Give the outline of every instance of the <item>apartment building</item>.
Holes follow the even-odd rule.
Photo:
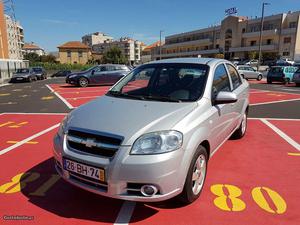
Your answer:
[[[0,1],[0,59],[8,59],[9,55],[8,48],[7,34],[6,25],[6,18],[4,14],[4,8],[3,3],[4,2]]]
[[[126,37],[122,38],[118,40],[110,42],[98,44],[92,46],[92,51],[96,53],[97,54],[102,54],[102,55],[112,47],[116,47],[120,48],[122,52],[128,60],[130,64],[132,64],[139,63],[141,58],[141,49],[142,43],[139,41]]]
[[[162,58],[189,57],[213,57],[219,53],[224,54],[225,58],[228,59],[238,58],[243,59],[248,58],[249,52],[257,52],[259,49],[259,41],[261,18],[250,19],[246,17],[238,16],[229,16],[223,19],[220,25],[183,33],[173,35],[165,37],[165,44],[162,48]],[[262,38],[262,50],[263,54],[267,54],[274,57],[288,58],[294,60],[300,60],[300,11],[267,16],[264,19]],[[152,56],[152,59],[159,59],[159,54],[156,50]]]
[[[60,63],[65,64],[87,64],[89,59],[90,59],[91,55],[90,47],[84,44],[79,41],[70,41],[65,43],[62,45],[58,46],[59,52],[59,59]]]
[[[83,43],[88,46],[91,47],[94,45],[99,44],[105,43],[109,43],[113,41],[113,37],[111,37],[103,33],[99,32],[94,32],[96,33],[88,34],[82,37],[82,43]]]
[[[25,43],[23,47],[23,51],[24,55],[30,53],[35,53],[40,56],[45,55],[45,50],[34,43],[32,42],[30,43]]]
[[[12,59],[23,59],[23,54],[22,50],[24,45],[24,33],[23,28],[18,21],[14,21],[9,15],[5,15],[6,23],[7,37],[9,54],[9,58]]]

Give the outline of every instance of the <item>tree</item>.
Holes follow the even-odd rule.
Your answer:
[[[215,53],[214,58],[224,59],[224,54],[220,53],[216,54]]]
[[[42,62],[55,63],[56,63],[56,57],[54,55],[48,54],[50,55],[44,55],[40,57],[40,61]]]
[[[40,62],[40,56],[38,54],[34,53],[28,53],[24,55],[24,59],[27,60],[29,60],[30,63],[39,62]]]
[[[258,59],[258,52],[254,51],[250,51],[252,52],[248,52],[248,57],[250,60],[254,59]]]
[[[103,58],[102,59],[103,63],[123,64],[127,63],[128,61],[126,57],[124,55],[119,47],[111,47],[110,49],[103,54]]]

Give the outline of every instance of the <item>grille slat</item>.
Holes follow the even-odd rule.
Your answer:
[[[67,137],[67,141],[68,145],[70,148],[80,152],[88,153],[94,155],[105,157],[109,157],[107,158],[113,157],[118,150],[120,146],[123,139],[122,137],[114,135],[107,134],[89,130],[86,131],[81,129],[80,130],[74,129],[70,129],[68,132]]]

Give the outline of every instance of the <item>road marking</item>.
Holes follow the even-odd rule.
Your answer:
[[[300,153],[288,153],[289,156],[300,156]]]
[[[87,97],[83,97],[69,98],[65,98],[68,100],[76,100],[81,99],[92,98],[96,98],[100,96],[85,96]]]
[[[73,109],[74,107],[65,99],[59,94],[55,91],[48,85],[45,86],[53,93],[62,101],[66,104],[69,109]]]
[[[287,121],[300,121],[300,119],[285,118],[256,118],[252,117],[254,118],[248,117],[249,120],[259,120],[263,119],[268,120],[272,120]]]
[[[1,92],[0,97],[4,96],[8,96],[12,94],[9,93],[2,93]]]
[[[29,123],[26,121],[19,123],[18,124],[9,126],[9,128],[18,128],[22,126],[23,125],[25,125]]]
[[[262,122],[269,127],[280,136],[287,142],[299,151],[300,151],[300,144],[299,144],[295,141],[282,131],[274,125],[265,119],[261,119]]]
[[[46,97],[42,97],[41,100],[50,100],[54,98],[54,96],[44,96]]]
[[[11,91],[18,92],[22,91],[22,89],[21,89],[15,89]]]
[[[8,113],[3,113],[0,115],[15,115],[13,114],[22,115],[66,115],[69,113],[30,113],[14,112],[6,112]]]
[[[0,84],[0,88],[1,87],[7,86],[12,84],[6,83],[8,84]]]
[[[0,155],[2,155],[22,145],[34,139],[35,139],[40,136],[58,127],[59,127],[60,123],[59,123],[57,124],[56,124],[44,130],[29,137],[15,144],[0,151]]]
[[[18,96],[24,98],[30,96],[28,95],[24,94],[26,95],[22,95]]]
[[[286,95],[274,93],[270,93],[265,95],[272,96],[278,96],[276,97],[286,96]]]
[[[0,123],[0,127],[3,127],[10,124],[13,124],[15,122],[9,121],[8,122],[1,124]]]
[[[295,92],[300,92],[300,89],[279,89],[282,90]]]
[[[300,98],[296,98],[296,99],[283,100],[275,101],[266,102],[258,103],[254,103],[250,104],[250,106],[263,105],[267,104],[280,103],[284,102],[299,101],[300,99]]]
[[[5,103],[0,103],[0,105],[14,105],[18,103],[16,102],[9,102]]]
[[[6,143],[11,144],[15,144],[20,142],[18,141],[7,141]],[[36,144],[39,142],[35,141],[29,141],[24,144]]]
[[[114,221],[114,225],[128,225],[132,216],[133,212],[135,208],[136,203],[134,202],[129,201],[125,201],[122,206],[119,212],[115,222]]]

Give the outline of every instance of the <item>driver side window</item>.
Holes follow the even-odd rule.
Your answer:
[[[214,99],[220,91],[231,91],[230,83],[229,78],[226,71],[225,66],[222,64],[218,66],[217,67],[215,70],[213,83],[212,88],[212,99]]]

